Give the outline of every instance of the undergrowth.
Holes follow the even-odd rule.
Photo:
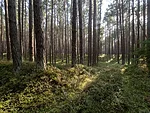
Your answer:
[[[43,71],[37,71],[34,63],[24,63],[22,70],[17,74],[12,73],[12,63],[8,62],[1,62],[0,65],[0,113],[6,113],[10,112],[17,113],[75,113],[146,113],[150,112],[150,78],[147,77],[146,69],[136,66],[123,66],[113,63],[101,63],[95,67],[89,67],[82,65],[77,65],[73,68],[67,66],[64,68],[60,64],[56,67],[50,66],[47,67],[47,70]]]

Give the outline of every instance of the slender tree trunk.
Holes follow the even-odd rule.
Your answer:
[[[122,0],[122,20],[121,18],[122,22],[122,26],[121,24],[122,28],[122,38],[121,43],[122,41],[121,46],[122,50],[121,48],[122,54],[122,63],[124,66],[125,62],[125,43],[124,30],[124,6],[123,2],[125,1]]]
[[[27,21],[27,17],[26,6],[27,0],[25,0],[25,17],[24,30],[24,57],[26,61],[27,59],[27,34],[26,30],[27,26],[26,27]]]
[[[89,0],[89,17],[88,30],[88,66],[91,66],[92,60],[92,55],[91,57],[92,51],[91,47],[92,45],[92,41],[91,43],[92,39],[92,0]]]
[[[98,27],[97,38],[98,36],[97,42],[98,40],[97,47],[97,51],[98,49],[97,54],[97,63],[99,60],[99,55],[102,54],[102,47],[101,34],[101,10],[102,4],[102,0],[100,0],[99,13],[98,11],[99,17]]]
[[[150,77],[150,0],[147,0],[147,38],[148,42],[147,47],[147,66],[149,70],[148,74]]]
[[[55,31],[56,26],[55,22],[56,24],[56,18],[55,11],[56,13],[56,8],[54,6],[54,26],[53,30],[54,28],[53,33],[54,31],[53,35],[54,33],[53,40],[53,63],[55,66],[56,62],[56,31],[55,33],[56,29]]]
[[[1,48],[0,46],[1,52],[0,51],[1,56],[0,54],[1,59],[3,59],[3,8],[2,10],[3,4],[1,0],[1,34],[0,39],[1,45],[0,43]]]
[[[11,57],[10,52],[10,42],[9,31],[9,27],[8,14],[8,0],[4,0],[5,8],[5,24],[6,34],[6,38],[7,52],[7,60],[9,61]]]
[[[35,31],[36,43],[36,58],[37,68],[41,69],[45,69],[46,67],[45,61],[44,58],[44,37],[42,27],[42,0],[35,0],[33,1],[34,11],[34,27]]]
[[[117,18],[117,60],[119,65],[120,61],[120,58],[119,60],[120,55],[120,51],[119,46],[120,45],[119,40],[120,42],[119,35],[119,17],[118,19],[119,15],[118,7],[119,5],[118,4],[118,0],[116,0],[116,4],[117,16],[116,14]]]
[[[140,0],[138,0],[137,14],[137,49],[141,48],[140,47]],[[140,55],[136,55],[137,61],[139,57],[139,56]],[[137,62],[138,64],[138,61]]]
[[[21,34],[22,36],[21,36],[20,47],[21,47],[21,54],[23,54],[24,51],[23,51],[23,45],[24,45],[24,0],[22,0],[22,27],[21,28],[22,31],[21,31]],[[23,56],[23,55],[22,56]]]
[[[8,0],[8,6],[9,22],[10,35],[11,45],[12,55],[13,61],[14,71],[17,72],[20,70],[22,62],[21,57],[21,50],[20,52],[19,42],[17,36],[17,32],[16,17],[16,4],[15,6],[16,0]]]
[[[145,24],[146,12],[146,0],[143,0],[143,41],[145,41],[146,34],[145,30],[146,26]],[[143,46],[145,45],[144,43]]]
[[[53,4],[53,0],[51,0],[52,7],[51,8],[51,42],[50,40],[51,44],[50,43],[51,47],[50,45],[51,52],[50,57],[51,60],[50,60],[53,65],[54,61],[53,63],[54,59],[54,57],[53,52],[54,54],[53,41],[53,10],[54,12]]]
[[[134,47],[135,41],[135,37],[134,24],[134,0],[132,0],[132,48],[131,46],[132,50],[132,60],[135,60],[134,59]],[[134,63],[133,61],[131,62]]]
[[[33,61],[33,46],[32,39],[33,41],[32,34],[33,25],[32,22],[32,0],[29,0],[29,61]]]
[[[75,66],[76,62],[76,28],[77,14],[77,7],[76,0],[73,0],[73,11],[72,24],[72,66]]]
[[[66,1],[64,1],[64,7],[65,19],[65,46],[64,51],[65,61],[67,65],[67,19],[66,14],[67,16],[66,12],[67,14],[66,9]]]
[[[46,20],[45,31],[45,45],[46,59],[46,64],[48,60],[48,41],[47,43],[48,39],[47,35],[48,27],[48,0],[46,0],[46,18],[45,22]]]
[[[63,63],[64,61],[64,23],[63,25],[64,19],[62,17],[61,22],[61,27],[62,35],[61,33],[62,41],[61,39],[62,45],[62,49],[61,51],[62,55],[62,59],[61,57]]]
[[[131,52],[130,45],[131,38],[130,34],[131,30],[130,29],[131,25],[130,27],[130,0],[129,2],[129,18],[128,23],[129,27],[128,32],[129,36],[128,34],[128,66],[130,63]]]
[[[93,21],[93,65],[96,65],[96,61],[97,57],[96,58],[97,52],[97,48],[96,50],[97,46],[97,39],[96,26],[96,15],[97,17],[96,12],[96,7],[97,9],[96,4],[96,0],[94,0],[94,8]]]
[[[80,63],[83,64],[83,39],[82,26],[82,0],[78,0],[78,4],[79,14],[79,27],[80,37],[79,35],[80,39]]]
[[[22,52],[22,43],[21,45],[22,41],[22,37],[21,26],[21,15],[20,17],[21,13],[21,9],[20,11],[21,5],[21,0],[18,0],[18,29],[19,39],[20,49]]]
[[[111,59],[110,55],[111,57],[111,51],[109,50],[111,50],[110,46],[111,48],[110,41],[111,36],[110,29],[111,29],[109,25],[111,24],[109,23],[107,24],[108,30],[108,55],[109,61]]]

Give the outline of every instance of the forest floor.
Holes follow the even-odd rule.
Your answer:
[[[26,62],[23,65],[21,72],[17,74],[13,74],[12,69],[12,63],[8,62],[0,62],[0,113],[6,113],[10,112],[17,113],[150,113],[150,79],[147,75],[145,65],[137,66],[123,66],[112,62],[110,63],[102,62],[98,64],[98,66],[93,67],[89,67],[82,65],[76,65],[73,69],[69,66],[61,65],[60,64],[55,67],[49,66],[46,71],[40,71],[35,69],[35,64]]]

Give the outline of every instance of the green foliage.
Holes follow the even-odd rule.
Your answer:
[[[49,65],[46,71],[42,71],[36,70],[36,67],[34,63],[24,63],[21,72],[15,75],[12,71],[12,64],[7,62],[1,62],[0,65],[0,113],[14,112],[18,113],[32,113],[36,112],[39,113],[80,113],[132,113],[143,112],[145,113],[150,112],[150,101],[150,91],[149,93],[150,85],[150,80],[147,78],[146,73],[141,66],[121,66],[117,64],[113,63],[101,63],[94,67],[89,67],[82,65],[76,65],[75,67],[71,68],[67,66],[64,68],[60,66],[56,67],[50,66]],[[125,70],[123,74],[121,70]]]
[[[150,112],[150,103],[148,99],[149,99],[149,97],[150,91],[149,93],[150,85],[150,79],[148,77],[146,72],[144,72],[142,68],[137,66],[129,66],[126,72],[125,73],[125,77],[123,79],[124,83],[123,85],[124,91],[123,96],[124,94],[124,104],[126,104],[126,108],[128,111],[132,111],[132,113],[136,113],[138,112],[142,113],[146,113]]]

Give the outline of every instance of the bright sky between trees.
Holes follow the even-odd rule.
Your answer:
[[[111,0],[103,0],[102,5],[102,20],[104,17],[104,13],[105,15],[106,10],[108,7],[108,5],[113,1]]]

